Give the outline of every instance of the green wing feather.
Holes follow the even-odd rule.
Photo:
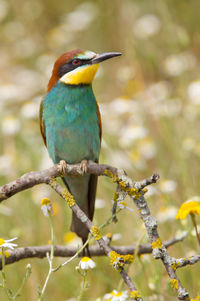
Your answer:
[[[39,121],[41,134],[45,145],[46,147],[46,141],[45,128],[45,124],[43,114],[44,107],[43,102],[44,104],[44,99],[43,99],[40,104],[39,117]]]

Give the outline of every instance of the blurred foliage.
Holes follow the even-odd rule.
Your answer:
[[[182,1],[162,0],[85,1],[53,0],[0,0],[0,35],[1,39],[0,60],[0,179],[1,186],[28,171],[42,169],[51,165],[40,135],[38,123],[39,103],[45,91],[54,61],[63,52],[77,48],[89,49],[96,52],[111,51],[122,51],[123,57],[111,60],[102,65],[94,84],[94,89],[101,108],[103,123],[103,141],[100,161],[125,169],[136,181],[157,171],[162,176],[159,184],[149,188],[149,204],[153,214],[158,219],[161,238],[167,240],[180,231],[188,230],[189,234],[185,241],[171,248],[170,255],[184,258],[199,251],[190,220],[175,221],[175,215],[180,204],[187,199],[200,194],[199,180],[200,176],[200,144],[199,129],[200,107],[200,61],[199,0]],[[47,186],[41,185],[12,197],[0,207],[0,236],[6,238],[17,236],[19,246],[47,244],[50,236],[48,222],[42,215],[39,204],[43,197],[51,197],[57,210],[54,220],[57,244],[64,244],[64,235],[69,229],[71,212],[59,197],[54,194]],[[174,292],[169,288],[167,276],[159,262],[155,262],[149,254],[137,260],[130,269],[130,274],[139,290],[147,300],[176,300]],[[21,300],[37,300],[37,285],[43,283],[48,269],[48,261],[37,259],[23,261],[7,267],[8,282],[12,288],[17,288],[24,274],[27,262],[32,262],[33,272],[24,289]],[[74,262],[54,275],[47,286],[46,300],[74,300],[80,289],[80,276],[74,269],[78,262]],[[89,281],[91,285],[86,294],[85,300],[92,301],[121,285],[120,276],[109,266],[106,258],[95,258],[98,267],[90,273]],[[123,234],[117,244],[130,244],[134,241],[144,243],[148,240],[137,213],[123,211],[117,224],[109,226],[105,231]],[[100,179],[98,187],[98,199],[94,222],[100,224],[110,215],[111,201],[115,187],[107,179]],[[193,298],[199,293],[199,264],[179,270],[179,276]],[[6,297],[0,290],[0,299],[6,301]],[[64,259],[56,259],[57,264]]]

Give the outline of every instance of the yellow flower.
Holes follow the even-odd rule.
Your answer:
[[[194,299],[191,299],[191,301],[200,301],[200,296],[198,296]]]
[[[75,232],[73,232],[69,231],[65,233],[64,236],[64,240],[65,244],[67,244],[69,246],[74,246],[78,247],[76,246],[81,245],[81,239],[77,236]]]
[[[112,233],[108,232],[106,235],[107,238],[112,239]]]
[[[200,215],[200,203],[197,201],[191,201],[193,200],[185,202],[181,205],[176,216],[176,219],[184,219],[191,213]]]
[[[53,216],[55,216],[59,213],[60,209],[59,205],[57,203],[53,203],[52,205],[53,209]]]
[[[77,236],[75,232],[74,232],[68,231],[70,232],[66,232],[64,236],[64,241],[67,243],[69,243],[74,240]]]

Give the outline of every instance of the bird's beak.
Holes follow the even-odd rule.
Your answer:
[[[91,64],[97,64],[108,59],[112,58],[113,57],[120,56],[123,54],[119,52],[105,52],[107,53],[102,53],[98,54],[91,60]]]

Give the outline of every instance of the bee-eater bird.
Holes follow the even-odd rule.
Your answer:
[[[102,133],[100,112],[92,89],[92,82],[99,66],[99,63],[113,57],[121,55],[119,52],[110,52],[97,54],[91,51],[78,50],[74,50],[63,54],[56,60],[48,86],[47,93],[40,106],[40,127],[44,142],[51,158],[55,164],[63,160],[70,164],[85,162],[85,160],[92,160],[98,163],[101,141],[101,133]],[[97,182],[97,176],[86,174],[82,176],[65,176],[63,180],[65,184],[74,197],[77,203],[91,221],[93,219]],[[72,219],[71,230],[82,238],[83,244],[87,239],[89,230],[86,227],[73,213]]]

